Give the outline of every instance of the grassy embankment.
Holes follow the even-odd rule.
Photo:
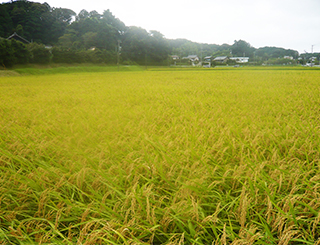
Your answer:
[[[270,69],[198,70],[170,70],[165,71],[76,73],[33,76],[0,77],[0,243],[31,243],[134,244],[220,244],[319,244],[320,224],[320,173],[320,75],[319,70],[274,70]]]

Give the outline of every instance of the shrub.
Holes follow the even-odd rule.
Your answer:
[[[51,57],[51,53],[49,49],[45,48],[45,47],[43,44],[31,43],[32,44],[28,44],[28,49],[31,53],[31,60],[30,58],[31,63],[46,64],[50,62]]]
[[[52,51],[53,56],[52,61],[56,63],[81,63],[82,61],[79,57],[78,53],[74,50],[69,48],[61,47],[54,47]]]
[[[19,41],[17,41],[13,39],[12,41],[11,39],[11,45],[14,53],[15,59],[15,64],[25,64],[29,63],[30,57],[31,59],[31,54],[29,50],[27,49],[26,45]]]
[[[0,65],[4,67],[4,68],[12,66],[15,62],[14,50],[13,49],[12,44],[11,46],[11,41],[5,40],[7,39],[4,39],[0,40]]]

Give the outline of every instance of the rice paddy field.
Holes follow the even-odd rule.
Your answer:
[[[94,71],[37,72],[25,70],[16,71],[13,75],[0,77],[0,244],[218,244],[320,244],[320,69],[289,68],[285,69],[267,68],[251,69],[247,68],[215,69],[149,69]]]

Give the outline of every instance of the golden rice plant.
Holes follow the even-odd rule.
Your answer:
[[[320,196],[319,172],[320,156],[320,78],[318,69],[181,69],[153,69],[142,71],[51,74],[0,77],[0,243],[14,244],[188,244],[319,244],[320,224],[319,220]]]

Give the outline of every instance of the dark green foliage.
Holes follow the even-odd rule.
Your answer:
[[[30,51],[27,49],[26,45],[21,42],[17,41],[13,39],[12,41],[11,39],[11,45],[13,49],[15,58],[15,64],[26,64],[29,62],[31,55]]]
[[[35,2],[25,1],[12,1],[8,3],[4,3],[0,5],[0,37],[8,37],[14,32],[16,32],[27,40],[32,40],[40,43],[49,44],[53,44],[57,42],[59,37],[63,35],[67,26],[70,24],[72,18],[75,14],[72,10],[60,8],[52,8],[46,3],[43,4]]]
[[[236,41],[235,39],[234,43],[231,48],[232,55],[236,57],[248,57],[253,58],[254,53],[255,49],[255,48],[250,45],[250,44],[242,40]]]
[[[53,8],[51,12],[47,13],[45,18],[46,22],[46,27],[43,34],[44,38],[44,39],[43,43],[48,44],[56,44],[58,41],[59,37],[63,35],[64,34],[72,19],[72,18],[75,14],[72,10],[68,9],[58,8]]]
[[[96,11],[89,12],[82,10],[76,18],[76,21],[71,24],[67,29],[67,33],[59,39],[59,43],[63,46],[74,47],[78,49],[83,48],[89,49],[95,47],[99,49],[104,50],[112,51],[116,49],[118,40],[120,39],[123,34],[125,29],[125,25],[121,21],[117,19],[112,15],[110,11],[105,11],[103,15],[99,15]]]
[[[47,64],[50,62],[51,54],[50,50],[46,48],[43,44],[32,43],[28,45],[28,48],[31,53],[31,63],[43,64]]]
[[[116,62],[116,54],[112,52],[110,52],[106,50],[94,49],[96,50],[90,50],[86,51],[86,58],[85,62],[94,63],[98,63],[115,64]]]
[[[5,37],[11,34],[12,34],[13,27],[13,23],[9,13],[5,5],[1,4],[0,5],[0,37]]]
[[[122,54],[123,59],[135,62],[141,65],[148,65],[146,64],[155,65],[163,64],[167,59],[170,52],[168,41],[164,39],[162,34],[156,31],[150,31],[150,34],[144,29],[137,27],[130,27],[123,37]]]
[[[183,39],[177,39],[173,40],[168,40],[169,46],[171,50],[171,53],[179,56],[180,57],[186,57],[189,55],[198,55],[198,56],[203,58],[207,56],[211,56],[215,57],[220,56],[230,56],[230,53],[231,45],[225,44],[220,45],[212,44],[206,44],[193,42],[189,40]],[[188,61],[179,59],[178,63],[181,64],[188,63]]]
[[[170,51],[169,46],[167,41],[160,32],[156,31],[150,31],[150,48],[148,58],[149,58],[156,64],[160,64],[167,60],[169,51]]]
[[[30,56],[30,52],[26,47],[26,45],[20,42],[13,39],[12,40],[0,39],[0,66],[4,67],[4,68],[13,66],[15,64],[25,64],[29,62]]]
[[[53,62],[58,63],[81,63],[81,59],[78,56],[75,50],[69,48],[61,47],[54,47],[52,50],[52,56],[53,54],[52,60]]]
[[[3,68],[9,67],[13,65],[15,61],[14,51],[12,45],[11,46],[11,41],[5,40],[7,39],[4,39],[0,40],[0,66],[5,67]]]
[[[262,59],[262,60],[266,60],[274,58],[282,58],[285,56],[291,56],[294,58],[298,58],[299,54],[297,51],[288,49],[281,48],[275,47],[265,47],[257,49],[255,55]]]
[[[149,48],[148,46],[148,42],[149,36],[147,31],[146,30],[139,27],[130,27],[128,31],[125,34],[123,40],[122,47],[122,56],[124,60],[130,60],[135,62],[139,64],[144,64],[147,54]]]
[[[97,63],[114,64],[116,61],[116,54],[112,52],[108,52],[107,50],[93,49],[95,50],[81,50],[73,49],[62,47],[54,47],[52,50],[52,56],[53,54],[52,61],[55,63],[70,63],[68,64],[75,63]]]

